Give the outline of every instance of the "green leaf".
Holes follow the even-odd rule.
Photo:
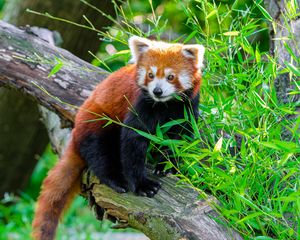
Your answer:
[[[220,137],[216,144],[215,143],[214,150],[212,151],[216,152],[220,151],[222,147],[223,139],[223,137]]]
[[[187,36],[188,37],[184,39],[186,40],[183,41],[184,44],[190,41],[198,32],[199,31],[194,30],[196,31],[194,31]]]
[[[103,125],[103,129],[104,128],[112,124],[112,121],[108,121],[104,124],[106,125]]]
[[[240,194],[239,194],[235,192],[235,194],[239,199],[253,209],[255,209],[261,212],[263,212],[261,209],[250,200],[246,198]]]
[[[164,146],[177,145],[181,145],[185,143],[183,140],[173,139],[168,139],[160,141],[160,144]]]
[[[161,128],[169,128],[173,126],[181,124],[187,121],[185,120],[187,119],[175,119],[177,120],[172,120],[162,125]]]
[[[273,238],[266,236],[258,236],[252,239],[256,240],[273,240]]]
[[[208,19],[213,16],[216,15],[217,11],[216,9],[212,10],[206,17],[206,19]]]
[[[258,144],[260,144],[266,147],[278,150],[282,150],[275,144],[270,142],[261,142]]]
[[[238,31],[231,31],[223,33],[223,35],[228,36],[238,36],[240,32]]]
[[[295,142],[291,142],[290,140],[290,142],[286,141],[273,140],[273,141],[280,149],[290,152],[300,152],[300,148]]]
[[[237,82],[236,87],[240,90],[245,90],[246,88],[247,87],[241,84],[238,84]]]
[[[184,118],[187,122],[189,118],[188,119],[188,115],[186,107],[184,107]]]
[[[255,213],[250,214],[240,220],[239,219],[236,223],[238,224],[242,222],[244,222],[250,219],[255,218],[262,215],[264,213],[259,212],[255,212]]]
[[[257,47],[255,51],[255,55],[256,61],[257,63],[261,62],[261,55],[259,50],[258,47]]]
[[[162,140],[159,138],[153,135],[137,129],[134,129],[134,131],[135,131],[140,135],[156,143],[160,143]]]
[[[122,50],[120,51],[119,51],[113,54],[114,56],[118,56],[130,54],[130,50]]]
[[[292,57],[294,61],[299,62],[299,58],[297,58],[296,54],[294,52],[286,42],[284,40],[283,44],[285,48]]]
[[[156,134],[159,138],[163,139],[163,134],[160,127],[159,122],[156,127]]]
[[[260,5],[260,4],[255,1],[254,4],[255,2],[255,4],[260,10],[265,18],[270,21],[274,21],[273,20],[271,16],[267,11],[267,10]]]
[[[193,115],[191,114],[190,113],[191,118],[190,120],[193,130],[193,132],[196,138],[199,139],[200,137],[199,129],[198,128],[197,123]]]
[[[263,108],[270,109],[266,103],[259,95],[257,95],[259,94],[254,91],[253,93],[257,98],[258,101],[257,101]]]
[[[300,77],[300,72],[299,68],[295,67],[294,65],[290,63],[285,61],[285,63],[288,69],[297,76]]]
[[[48,75],[47,77],[49,78],[50,77],[57,73],[63,66],[63,62],[58,58],[55,57],[55,58],[57,62],[57,63],[52,69]]]
[[[280,167],[284,166],[289,158],[293,156],[293,154],[291,153],[285,153],[278,163],[278,164]]]

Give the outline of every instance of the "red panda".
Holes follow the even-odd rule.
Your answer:
[[[43,240],[54,239],[57,226],[62,213],[68,206],[76,194],[80,193],[80,179],[83,169],[87,167],[99,178],[101,182],[121,193],[129,190],[139,195],[151,197],[155,195],[160,187],[160,183],[149,179],[146,175],[144,165],[149,141],[131,129],[134,128],[149,132],[154,134],[157,123],[162,124],[173,119],[183,118],[184,107],[191,107],[196,119],[198,115],[199,91],[201,80],[201,69],[203,61],[204,47],[196,44],[192,45],[175,44],[153,41],[143,38],[134,36],[129,39],[129,45],[132,57],[132,63],[113,73],[98,85],[90,96],[83,104],[76,115],[74,128],[72,132],[72,137],[61,159],[49,173],[43,183],[41,192],[38,200],[32,227],[33,231],[32,235],[34,239]],[[103,120],[98,120],[100,116],[106,116],[124,123],[133,128],[122,127],[114,123],[104,127],[107,122]],[[178,126],[170,130],[170,138],[177,138],[180,130]],[[132,105],[135,111],[129,110]],[[180,100],[175,96],[182,96]]]

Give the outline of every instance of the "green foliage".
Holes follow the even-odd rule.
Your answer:
[[[149,150],[149,160],[153,151],[160,151],[160,146],[168,146],[173,150],[173,154],[179,161],[178,166],[174,166],[178,171],[179,183],[185,182],[198,191],[202,198],[209,194],[219,199],[220,205],[214,206],[224,217],[221,221],[240,232],[247,239],[296,239],[299,234],[300,210],[299,171],[300,157],[299,131],[300,119],[296,110],[296,103],[284,103],[277,98],[274,81],[277,76],[288,73],[291,82],[296,88],[290,95],[299,94],[299,53],[292,50],[289,43],[298,41],[288,25],[289,20],[299,17],[299,7],[295,0],[287,1],[286,29],[290,32],[288,36],[276,41],[281,41],[292,58],[282,66],[278,65],[277,57],[269,54],[268,22],[277,25],[264,7],[261,1],[239,0],[231,1],[146,1],[129,1],[123,6],[116,5],[117,19],[112,19],[115,25],[105,31],[93,29],[91,25],[83,26],[99,33],[104,42],[101,46],[101,51],[95,57],[94,64],[112,71],[127,63],[130,58],[127,43],[128,36],[137,35],[161,39],[172,35],[172,40],[187,43],[200,43],[206,46],[206,66],[203,72],[203,82],[201,90],[201,117],[197,123],[186,110],[185,118],[158,127],[155,135],[138,131],[153,142]],[[8,218],[16,219],[9,226],[29,226],[26,216],[32,216],[32,200],[23,194],[23,201],[8,207],[6,203],[17,199],[5,200],[6,204],[1,204],[1,221],[6,224]],[[195,136],[194,140],[186,137],[179,141],[166,138],[165,131],[175,124],[190,124]],[[83,219],[88,222],[93,222],[81,216],[77,218],[67,217],[66,223]],[[166,155],[167,168],[173,167]],[[22,215],[14,216],[15,212],[26,212]],[[290,137],[285,139],[283,131],[287,132]],[[25,237],[31,227],[25,227]],[[46,15],[54,19],[61,20],[52,16]],[[75,202],[76,209],[80,209]],[[83,232],[89,234],[85,228]],[[58,66],[53,71],[59,70]],[[81,226],[79,222],[76,226]]]
[[[31,229],[31,225],[34,213],[35,203],[37,197],[40,190],[40,186],[48,171],[53,167],[57,160],[57,157],[51,150],[50,144],[37,164],[26,189],[18,196],[11,194],[5,194],[4,198],[0,200],[0,240],[9,239],[30,239]],[[104,221],[100,222],[96,220],[89,207],[86,200],[82,197],[77,197],[64,216],[62,224],[59,226],[57,234],[57,239],[95,239],[95,233],[109,233],[115,231],[111,229],[112,223],[108,221]],[[122,231],[133,231],[132,229]]]
[[[0,11],[1,11],[4,5],[5,1],[4,0],[0,0]]]
[[[37,197],[40,190],[41,183],[46,175],[48,170],[53,166],[57,159],[57,156],[52,153],[50,146],[48,146],[45,152],[38,162],[27,186],[24,192],[20,193],[20,196],[16,196],[11,194],[5,194],[4,198],[0,202],[0,239],[29,239],[31,230],[31,224],[33,216],[35,201]]]
[[[57,155],[56,155],[52,152],[51,147],[52,146],[48,145],[44,153],[39,160],[32,174],[27,187],[26,188],[24,192],[34,200],[37,199],[40,190],[41,184],[43,180],[47,174],[48,171],[53,167],[57,160]]]
[[[30,239],[31,230],[31,226],[34,210],[35,202],[32,197],[24,193],[22,193],[20,197],[7,194],[0,202],[0,239]],[[91,213],[91,211],[87,206],[86,200],[81,197],[77,197],[66,214],[58,229],[57,235],[57,239],[95,239],[92,234],[104,232],[108,233],[114,231],[110,228],[112,224],[107,221],[102,221],[100,224]]]
[[[268,52],[267,22],[275,23],[260,1],[244,4],[237,0],[232,3],[204,1],[177,2],[176,18],[184,12],[188,31],[177,39],[186,42],[194,41],[205,45],[207,62],[203,74],[203,82],[201,90],[200,119],[197,124],[187,113],[185,119],[158,127],[155,135],[135,130],[151,141],[149,160],[153,151],[160,151],[160,146],[169,146],[173,151],[173,156],[180,160],[178,166],[174,166],[178,171],[178,177],[198,191],[203,198],[209,193],[219,199],[220,205],[214,206],[225,218],[224,224],[228,225],[240,232],[245,238],[266,239],[297,239],[300,219],[300,210],[299,171],[300,157],[299,130],[300,118],[290,118],[297,115],[295,103],[283,103],[277,97],[273,80],[281,74],[288,73],[292,82],[299,88],[299,84],[296,80],[299,75],[299,65],[298,52],[293,52],[286,41],[282,40],[291,56],[291,62],[286,62],[284,67],[278,65],[277,56],[273,57]],[[133,22],[126,20],[127,24],[114,29],[114,34],[104,32],[104,36],[119,43],[132,34],[161,37],[162,33],[170,27],[166,17],[157,15],[160,5],[155,9],[151,8],[151,12],[144,17],[144,21],[151,26],[147,32],[142,32]],[[184,138],[180,141],[165,138],[164,131],[173,124],[185,124],[191,124],[195,139]],[[292,11],[291,17],[299,16],[299,9]],[[167,168],[173,167],[166,155]],[[282,136],[284,130],[291,137],[287,139]],[[292,30],[288,39],[294,40]],[[129,19],[134,19],[138,16],[133,14]],[[293,94],[300,94],[296,89]]]
[[[2,17],[3,13],[3,9],[5,2],[5,0],[0,0],[0,20]]]

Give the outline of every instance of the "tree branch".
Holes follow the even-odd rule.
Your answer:
[[[61,119],[73,122],[77,108],[92,91],[96,84],[107,76],[106,72],[81,60],[65,50],[53,46],[37,37],[28,28],[20,29],[0,21],[0,84],[8,87],[17,89],[25,93],[47,108],[56,112]],[[137,197],[130,193],[126,194],[119,194],[100,183],[92,174],[88,172],[84,174],[82,183],[85,196],[89,197],[91,203],[106,210],[106,214],[117,219],[122,226],[129,226],[140,230],[152,239],[242,239],[238,234],[222,224],[215,222],[215,218],[222,219],[210,206],[215,201],[211,198],[199,200],[199,193],[186,186],[176,187],[177,178],[171,177],[161,178],[162,188],[154,198]],[[51,137],[59,152],[61,151],[63,142]],[[48,78],[52,68],[62,65],[58,72]],[[46,127],[51,128],[51,119]],[[54,98],[58,97],[61,101]]]
[[[107,76],[107,72],[100,69],[76,57],[67,51],[50,45],[45,41],[38,38],[31,32],[30,28],[20,29],[2,21],[0,23],[0,84],[13,88],[18,89],[35,98],[42,105],[56,112],[67,120],[73,121],[76,112],[75,108],[68,105],[79,106],[94,88],[96,84]],[[54,67],[58,65],[61,60],[62,66],[57,74],[47,77]],[[58,101],[41,90],[40,88],[46,89],[49,94],[58,98],[63,102]]]

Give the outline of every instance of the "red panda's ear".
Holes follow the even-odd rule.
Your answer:
[[[183,45],[182,52],[185,57],[195,59],[196,68],[201,69],[203,66],[204,55],[205,49],[203,45],[196,44],[193,44],[189,45]]]
[[[136,36],[132,36],[129,40],[129,45],[132,57],[131,61],[132,63],[136,63],[140,55],[148,50],[151,44],[151,41],[145,38],[140,37]]]

